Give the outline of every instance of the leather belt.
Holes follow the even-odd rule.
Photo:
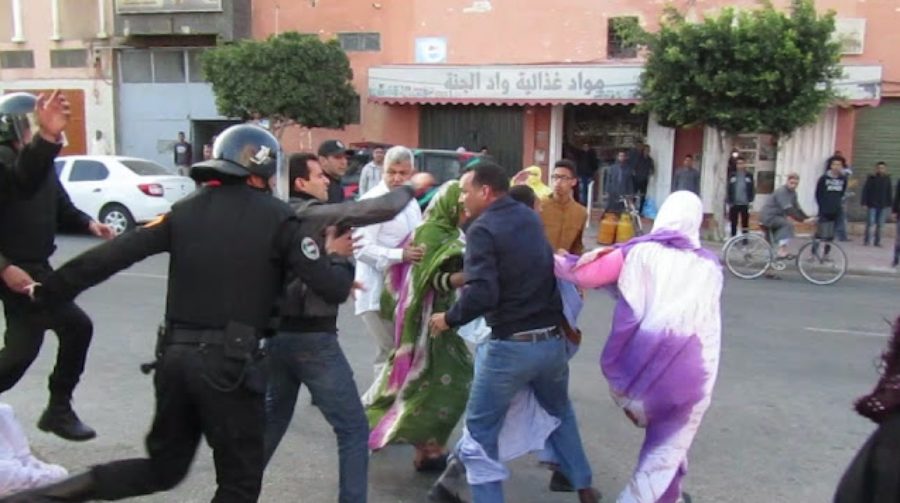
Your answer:
[[[520,332],[519,332],[503,337],[491,337],[491,339],[496,340],[518,342],[539,342],[562,337],[562,333],[558,326]]]
[[[207,344],[208,345],[225,345],[224,331],[219,329],[194,330],[190,329],[177,329],[171,329],[164,342],[168,345],[176,344],[193,345]]]

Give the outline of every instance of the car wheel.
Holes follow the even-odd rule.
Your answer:
[[[111,227],[117,236],[135,227],[135,222],[132,215],[127,208],[119,204],[112,203],[103,207],[100,213],[100,222]]]

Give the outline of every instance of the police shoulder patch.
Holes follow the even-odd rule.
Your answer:
[[[319,247],[313,238],[309,237],[304,237],[301,242],[301,250],[304,256],[311,260],[315,260],[319,259],[320,255],[320,251]]]

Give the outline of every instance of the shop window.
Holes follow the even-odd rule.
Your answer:
[[[51,50],[50,52],[51,68],[80,68],[88,66],[87,63],[87,50],[83,49],[64,49],[60,50]]]
[[[152,74],[152,59],[149,51],[125,51],[120,54],[121,74],[122,82],[127,83],[150,83],[153,81]]]
[[[182,83],[186,82],[185,62],[185,56],[184,51],[153,51],[153,81],[156,83]]]
[[[629,16],[624,17],[613,17],[608,20],[608,28],[607,51],[609,59],[620,59],[635,58],[637,55],[637,48],[634,44],[630,44],[625,41],[624,33],[628,32],[638,26],[639,20],[637,17]]]
[[[33,51],[27,50],[23,50],[21,51],[0,51],[0,68],[34,68],[34,58]]]
[[[381,50],[380,41],[380,33],[341,33],[337,35],[343,50],[347,52],[376,52]]]

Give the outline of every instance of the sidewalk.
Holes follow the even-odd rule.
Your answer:
[[[863,236],[850,234],[851,241],[837,243],[846,253],[848,261],[848,275],[893,277],[900,278],[900,269],[891,267],[891,262],[893,258],[894,245],[893,238],[886,243],[882,243],[882,247],[863,246]],[[722,243],[710,242],[703,242],[704,247],[717,253],[721,252]],[[800,235],[792,246],[796,247],[797,243],[802,243],[809,237]]]
[[[900,278],[900,269],[891,267],[894,248],[894,238],[892,237],[883,240],[882,247],[863,246],[863,235],[850,234],[851,241],[838,243],[845,252],[848,259],[848,275],[876,276]],[[584,233],[584,241],[587,250],[598,246],[596,239],[597,229],[597,222],[594,218]],[[703,241],[703,247],[720,254],[723,242]],[[809,236],[802,227],[798,229],[797,240],[791,245],[795,247]],[[652,226],[651,221],[644,219],[645,231],[649,231]]]

